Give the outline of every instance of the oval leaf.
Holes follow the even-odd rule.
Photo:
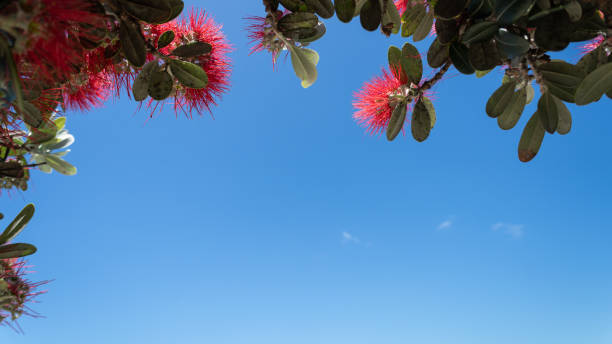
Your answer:
[[[193,63],[188,62],[184,61],[174,60],[170,60],[170,70],[174,76],[180,83],[186,87],[196,89],[200,89],[205,88],[208,84],[208,77],[205,71],[199,66]]]
[[[576,105],[585,105],[595,101],[602,97],[604,93],[610,92],[612,89],[612,62],[599,67],[592,72],[588,74],[580,84],[576,91],[575,98]]]
[[[519,160],[523,162],[528,162],[534,158],[538,153],[545,135],[545,130],[540,121],[540,117],[536,111],[532,116],[526,125],[523,132],[519,143],[518,152]]]
[[[36,247],[30,244],[20,243],[11,244],[0,246],[0,259],[5,259],[18,258],[30,255],[37,251]]]
[[[33,204],[27,204],[15,218],[6,228],[0,236],[0,246],[12,240],[23,230],[34,214],[35,208]]]
[[[407,108],[407,101],[404,99],[397,104],[393,111],[387,127],[386,136],[389,141],[393,141],[401,131],[403,127],[406,118]]]

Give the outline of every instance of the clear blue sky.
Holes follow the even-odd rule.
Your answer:
[[[405,136],[389,144],[384,137],[369,137],[352,119],[352,93],[384,67],[389,43],[401,45],[401,38],[384,39],[380,34],[363,32],[356,20],[348,25],[328,20],[328,35],[313,46],[321,53],[319,81],[307,91],[301,88],[287,58],[274,73],[268,54],[249,55],[243,17],[262,14],[261,1],[211,1],[189,2],[212,12],[234,45],[232,90],[211,116],[188,120],[167,111],[146,123],[147,112],[134,113],[136,106],[125,97],[88,114],[69,113],[68,127],[77,139],[67,159],[80,169],[76,177],[35,173],[29,192],[1,198],[2,210],[9,218],[30,201],[37,205],[36,216],[20,239],[36,244],[40,251],[30,259],[37,272],[32,279],[55,279],[33,307],[47,318],[20,320],[25,336],[0,328],[0,343],[21,344],[163,344],[169,343],[260,344],[517,344],[608,344],[612,342],[612,258],[610,128],[612,124],[609,99],[587,107],[572,107],[574,126],[569,136],[547,135],[540,155],[528,165],[518,162],[516,149],[521,129],[536,105],[531,103],[517,129],[505,133],[484,113],[484,103],[501,81],[501,73],[492,73],[480,81],[455,72],[435,89],[438,122],[428,142],[420,144]],[[578,51],[568,53],[575,62]],[[424,51],[429,42],[417,45]]]

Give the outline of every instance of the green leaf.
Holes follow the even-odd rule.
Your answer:
[[[210,53],[212,50],[212,45],[204,42],[195,42],[180,46],[173,50],[171,54],[177,56],[185,58],[198,57]]]
[[[584,71],[585,75],[590,73],[598,67],[606,62],[607,58],[606,53],[602,46],[600,46],[595,49],[584,55],[578,62],[576,66],[580,68]]]
[[[43,121],[43,117],[40,111],[36,106],[29,102],[23,101],[23,107],[18,112],[21,117],[26,124],[33,128],[39,128]]]
[[[298,41],[301,43],[310,43],[315,41],[321,38],[325,35],[326,31],[326,28],[323,22],[319,22],[312,31],[309,32],[310,35],[307,35],[303,34],[296,39]]]
[[[66,122],[66,117],[59,117],[54,120],[55,128],[55,132],[62,130],[65,126]]]
[[[512,98],[508,105],[497,119],[498,125],[502,130],[509,130],[513,128],[518,122],[524,110],[527,101],[526,88],[523,88],[513,93]]]
[[[513,98],[514,92],[516,85],[516,81],[511,81],[501,85],[491,96],[487,102],[486,107],[486,112],[490,117],[495,118],[500,116],[509,105]]]
[[[401,131],[403,127],[406,118],[407,108],[407,101],[408,100],[404,99],[398,103],[395,107],[393,111],[387,127],[386,136],[389,141],[393,141]]]
[[[423,65],[421,57],[419,52],[416,47],[409,43],[405,43],[402,49],[402,57],[401,62],[402,66],[410,81],[415,84],[418,85],[421,80],[423,71]]]
[[[170,21],[174,19],[180,15],[183,10],[184,6],[184,2],[181,0],[169,0],[170,5],[172,9],[170,17],[167,21]]]
[[[151,72],[147,90],[148,94],[155,100],[163,100],[169,97],[174,87],[174,81],[168,72],[159,68]],[[180,81],[179,77],[175,76]]]
[[[161,49],[167,46],[172,43],[175,38],[175,34],[173,30],[169,30],[162,33],[162,35],[158,38],[157,47],[159,49]]]
[[[292,64],[296,74],[302,81],[302,88],[308,88],[317,80],[317,71],[316,66],[319,60],[319,56],[317,52],[313,50],[305,48],[300,48],[290,45],[288,45],[291,55]]]
[[[611,62],[599,67],[587,75],[576,90],[575,99],[577,105],[585,105],[595,101],[602,97],[604,93],[609,93],[612,89],[612,62]]]
[[[132,85],[132,92],[133,96],[136,101],[141,101],[147,98],[149,94],[148,90],[152,72],[159,67],[157,62],[159,61],[155,60],[147,63],[135,79]]]
[[[174,76],[180,83],[186,87],[196,89],[200,89],[205,88],[208,84],[208,77],[205,71],[199,66],[193,63],[188,62],[184,61],[174,60],[169,61],[170,66],[170,70]]]
[[[576,22],[580,20],[582,17],[582,8],[579,2],[575,0],[573,0],[564,5],[564,7],[569,17],[572,22]]]
[[[427,62],[431,68],[438,68],[448,61],[449,57],[449,45],[445,45],[441,44],[437,37],[432,43],[427,53]]]
[[[526,103],[529,104],[531,103],[535,96],[535,91],[531,83],[530,83],[525,86],[526,92]]]
[[[334,14],[334,5],[331,0],[305,0],[306,4],[310,7],[314,9],[317,14],[323,18],[327,19],[331,18]]]
[[[491,70],[501,63],[502,59],[500,55],[494,40],[483,42],[475,42],[470,45],[468,49],[468,54],[469,60],[473,67],[477,70]]]
[[[34,204],[27,204],[15,218],[6,228],[0,236],[0,246],[14,239],[26,226],[33,216],[35,209]]]
[[[512,58],[521,55],[525,53],[529,50],[529,42],[525,38],[510,32],[504,30],[500,30],[496,36],[496,42],[501,54],[508,58]]]
[[[37,251],[36,247],[30,244],[20,243],[15,243],[17,244],[12,244],[0,246],[0,259],[5,259],[18,258],[30,255]]]
[[[559,98],[569,102],[574,102],[575,94],[578,87],[584,78],[585,76],[584,72],[581,68],[562,61],[552,61],[538,66],[544,82],[550,92]]]
[[[415,43],[424,39],[428,36],[432,29],[434,22],[434,16],[433,11],[429,11],[419,22],[419,23],[413,34],[413,39]]]
[[[119,0],[124,10],[136,19],[144,21],[151,24],[161,24],[169,21],[171,16],[173,13],[173,9],[169,1],[163,0]]]
[[[336,14],[339,20],[346,23],[350,22],[354,16],[356,9],[356,0],[335,0],[334,3]]]
[[[49,166],[58,172],[65,175],[74,175],[77,173],[77,169],[74,166],[53,154],[45,155],[45,160]]]
[[[454,42],[450,45],[449,56],[453,64],[458,71],[464,74],[474,74],[475,70],[471,63],[469,59],[469,53],[468,48],[463,44],[458,42]]]
[[[437,17],[443,19],[451,19],[457,17],[466,7],[469,1],[465,0],[436,0],[434,7],[434,12]]]
[[[423,103],[427,109],[429,113],[431,121],[431,128],[434,128],[437,119],[435,109],[432,102],[428,97],[422,96],[421,99]]]
[[[432,114],[430,113],[430,109],[434,109],[427,106],[422,99],[419,99],[415,106],[412,114],[411,129],[413,137],[417,142],[421,142],[425,141],[428,137],[431,131],[432,127]]]
[[[557,107],[558,115],[559,119],[558,120],[557,133],[564,135],[570,132],[572,124],[572,120],[571,113],[565,105],[561,100],[557,99]]]
[[[390,1],[387,4],[385,13],[383,15],[381,22],[383,26],[383,32],[388,35],[389,34],[396,34],[400,31],[402,23],[401,16],[396,6]]]
[[[292,12],[302,12],[308,10],[308,6],[306,4],[303,0],[280,0],[280,3],[288,10]]]
[[[280,31],[289,35],[292,31],[302,29],[314,29],[319,22],[318,18],[315,14],[306,12],[299,12],[295,13],[291,13],[284,16],[279,20],[277,26]]]
[[[495,14],[499,23],[503,25],[513,24],[515,22],[520,18],[526,15],[529,11],[535,2],[535,0],[497,0],[497,5],[495,10]]]
[[[490,40],[494,35],[498,32],[499,28],[498,24],[494,22],[484,21],[479,23],[472,25],[465,31],[462,37],[462,42],[465,44],[469,44],[477,42],[486,41]]]
[[[438,18],[435,22],[435,28],[437,39],[443,44],[448,44],[454,41],[457,37],[459,33],[459,28],[457,20],[453,19],[449,20],[443,20]]]
[[[401,33],[402,37],[408,37],[413,35],[420,23],[426,14],[426,9],[424,5],[419,3],[411,7],[407,7],[406,11],[402,14],[402,24]]]
[[[399,77],[401,84],[405,84],[409,81],[409,77],[406,73],[404,68],[402,66],[402,52],[399,48],[394,46],[390,46],[388,50],[388,57],[389,67],[392,72]]]
[[[545,130],[540,121],[540,117],[536,111],[529,120],[524,129],[518,147],[518,152],[519,160],[523,162],[528,162],[534,158],[538,153],[545,135]]]
[[[553,95],[549,92],[545,92],[540,98],[538,104],[538,108],[537,113],[539,114],[540,120],[545,130],[552,134],[557,130],[559,118],[559,114],[557,108],[557,103],[558,99]]]
[[[139,25],[136,25],[131,22],[122,20],[119,32],[121,47],[123,53],[128,61],[134,66],[139,67],[143,66],[146,61],[146,54],[145,41]]]
[[[381,22],[382,18],[382,10],[379,0],[367,0],[361,9],[360,14],[360,21],[363,28],[369,31],[375,31],[379,26]]]

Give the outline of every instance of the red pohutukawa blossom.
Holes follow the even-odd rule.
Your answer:
[[[354,94],[355,98],[353,105],[357,110],[353,116],[356,121],[367,129],[371,134],[379,134],[386,130],[395,105],[393,97],[401,94],[402,83],[395,74],[383,68],[381,76],[377,76],[368,82],[364,83],[363,88]]]
[[[203,68],[208,77],[208,85],[201,89],[195,89],[178,86],[174,96],[174,107],[177,112],[181,110],[190,115],[193,111],[200,113],[205,110],[211,113],[211,108],[216,105],[223,94],[229,90],[231,69],[230,59],[227,55],[232,49],[221,30],[222,26],[217,23],[203,11],[191,11],[189,16],[163,24],[151,26],[150,33],[155,42],[164,31],[171,30],[175,32],[175,37],[171,44],[161,50],[162,53],[167,54],[178,46],[188,43],[203,42],[210,44],[213,48],[209,54],[189,60]],[[151,100],[149,107],[155,106]]]
[[[271,21],[274,17],[264,17],[255,16],[244,18],[251,23],[245,28],[249,33],[250,43],[252,46],[250,54],[266,50],[272,54],[273,69],[275,66],[278,58],[282,51],[286,48],[286,44],[280,39],[273,28]],[[285,13],[277,10],[275,21],[277,21],[281,19]]]
[[[603,36],[599,36],[594,39],[583,45],[580,48],[583,53],[586,54],[593,50],[594,50],[600,46],[604,41],[604,37]]]
[[[30,26],[35,25],[37,29],[28,36],[28,40],[22,42],[23,46],[16,46],[14,50],[17,54],[18,68],[21,73],[50,84],[68,79],[71,74],[78,73],[83,60],[85,50],[79,42],[79,37],[94,39],[90,30],[82,30],[83,27],[93,27],[97,25],[99,29],[104,29],[105,21],[102,14],[97,13],[91,1],[83,0],[42,0],[36,4],[34,11],[35,15]]]
[[[19,331],[18,323],[13,322],[23,315],[36,317],[37,313],[33,311],[28,307],[27,303],[32,302],[35,297],[45,292],[36,289],[48,282],[31,282],[23,277],[27,274],[26,267],[26,261],[18,259],[0,259],[0,301],[0,324],[12,327]],[[13,323],[7,322],[12,320]]]

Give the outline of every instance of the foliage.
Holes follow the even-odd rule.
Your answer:
[[[356,94],[354,117],[373,133],[385,131],[388,139],[392,140],[403,130],[405,122],[410,122],[413,137],[420,142],[427,138],[435,123],[436,117],[433,105],[425,93],[441,79],[451,66],[461,73],[480,77],[498,67],[505,69],[502,86],[491,95],[485,109],[488,116],[496,118],[501,129],[510,130],[517,124],[526,105],[534,99],[534,83],[538,85],[541,94],[537,109],[523,130],[518,149],[519,160],[526,162],[534,158],[540,149],[545,134],[567,134],[571,129],[572,117],[565,103],[586,105],[612,95],[612,1],[564,0],[395,0],[263,0],[267,17],[251,17],[256,23],[249,27],[256,51],[269,50],[275,60],[282,49],[290,51],[296,75],[301,79],[303,88],[311,86],[317,78],[318,54],[307,47],[326,33],[323,20],[336,15],[341,22],[349,22],[357,16],[364,30],[373,31],[379,29],[386,36],[397,34],[417,42],[426,38],[433,29],[436,36],[426,54],[428,65],[438,71],[432,79],[423,80],[423,62],[418,49],[406,41],[402,48],[391,46],[388,51],[389,72],[383,70],[383,77],[374,79]],[[589,41],[587,54],[576,64],[550,58],[550,53],[566,49],[570,43]],[[412,116],[406,114],[410,109]]]

